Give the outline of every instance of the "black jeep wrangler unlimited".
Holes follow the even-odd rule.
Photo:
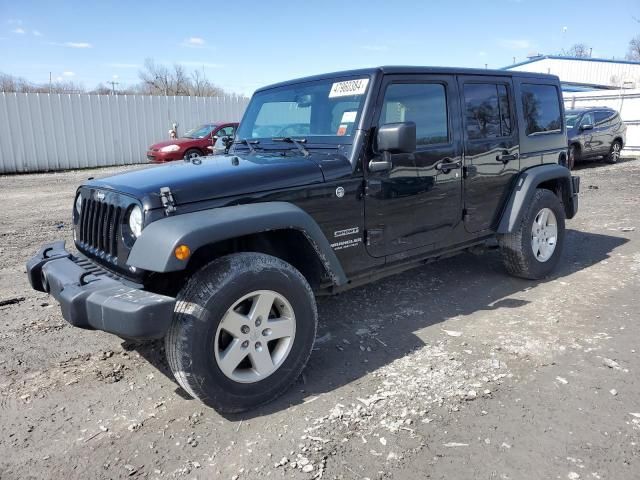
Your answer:
[[[567,142],[558,77],[520,72],[414,67],[383,67],[322,75],[278,84],[257,91],[248,106],[228,155],[196,159],[85,182],[78,190],[73,207],[75,253],[65,250],[63,241],[46,245],[26,265],[32,287],[55,296],[67,321],[81,328],[105,330],[125,338],[165,338],[168,362],[179,384],[190,394],[222,412],[243,411],[280,396],[300,374],[313,348],[317,322],[315,295],[333,293],[498,239],[508,273],[535,280],[550,274],[560,259],[565,233],[565,220],[577,214],[579,181],[566,169]]]

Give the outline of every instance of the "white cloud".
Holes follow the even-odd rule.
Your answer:
[[[23,28],[19,27],[12,30],[13,33],[20,34],[25,34],[26,32]]]
[[[56,44],[63,46],[71,48],[82,49],[91,48],[94,46],[90,43],[86,42],[65,42],[61,44]]]
[[[498,42],[500,46],[506,48],[516,50],[524,49],[528,49],[532,48],[532,44],[529,40],[523,39],[502,39]]]
[[[75,72],[71,71],[64,71],[62,75],[65,77],[74,77],[76,75]]]
[[[44,35],[38,30],[33,30],[32,33],[34,36],[38,36],[39,37]]]
[[[487,54],[487,52],[485,51],[479,51],[478,54],[480,57],[485,57]]]
[[[193,48],[200,48],[204,47],[206,43],[204,39],[200,37],[191,37],[187,39],[180,45]]]

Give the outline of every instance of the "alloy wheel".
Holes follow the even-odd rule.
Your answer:
[[[553,254],[557,245],[558,235],[558,229],[556,216],[552,210],[548,208],[544,208],[539,211],[534,220],[531,232],[531,245],[534,255],[538,261],[545,262],[549,260]]]
[[[296,319],[291,305],[283,295],[269,290],[260,290],[249,293],[238,300],[227,310],[217,329],[214,342],[214,351],[216,362],[225,376],[239,383],[252,383],[262,380],[272,374],[283,364],[291,350],[294,341],[296,326]]]

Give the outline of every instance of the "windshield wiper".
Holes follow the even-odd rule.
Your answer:
[[[256,151],[253,145],[257,145],[261,142],[258,141],[260,140],[237,139],[239,140],[234,140],[233,144],[240,144],[247,145],[250,151],[250,153],[255,153]]]
[[[271,139],[274,142],[281,142],[290,143],[294,144],[301,153],[306,157],[310,155],[309,151],[301,144],[307,142],[307,138],[301,138],[295,139],[291,137],[275,137]]]

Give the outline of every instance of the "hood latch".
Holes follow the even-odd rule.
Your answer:
[[[168,216],[176,211],[176,207],[174,198],[171,191],[169,187],[160,187],[160,196],[161,202],[167,216]]]

